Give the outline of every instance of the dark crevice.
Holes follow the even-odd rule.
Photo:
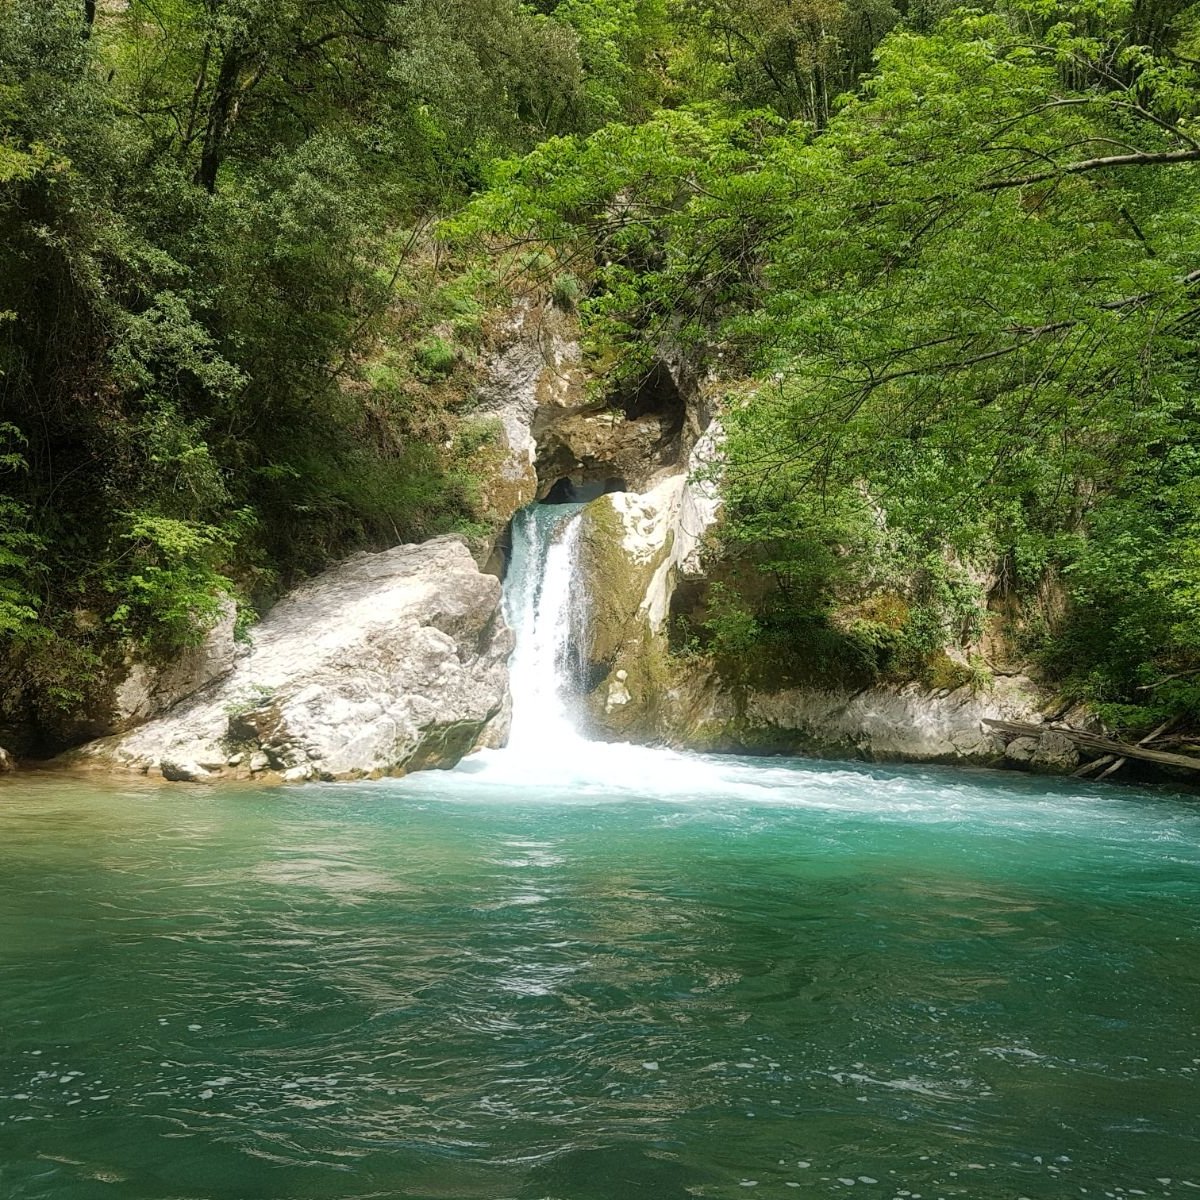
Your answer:
[[[587,503],[607,493],[626,490],[625,480],[617,476],[610,475],[599,478],[578,474],[561,477],[555,481],[541,502],[548,504]]]
[[[666,364],[659,361],[635,385],[614,398],[624,412],[627,419],[633,420],[652,415],[662,418],[663,440],[671,438],[682,430],[686,416],[686,404],[673,374]]]

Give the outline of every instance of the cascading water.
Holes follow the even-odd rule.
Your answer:
[[[513,714],[509,740],[503,751],[485,751],[464,761],[458,770],[483,786],[520,784],[559,796],[564,785],[587,795],[602,787],[636,792],[648,788],[655,794],[693,794],[712,787],[721,770],[710,761],[661,748],[591,741],[580,733],[571,716],[571,696],[583,667],[579,655],[585,633],[589,601],[577,565],[585,500],[577,503],[534,504],[518,512],[512,524],[512,555],[504,589],[505,616],[515,634],[516,646],[509,664]]]
[[[585,601],[577,580],[575,561],[581,526],[580,505],[532,505],[514,517],[512,557],[505,587],[505,616],[516,635],[516,647],[510,663],[510,684],[513,700],[513,719],[508,748],[517,753],[543,750],[546,746],[581,740],[567,715],[562,694],[572,651],[583,623]]]

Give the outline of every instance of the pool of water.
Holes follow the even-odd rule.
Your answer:
[[[5,1200],[367,1200],[671,1200],[692,1197],[1200,1197],[1200,806],[1180,796],[997,774],[658,755],[643,769],[526,778],[497,759],[399,781],[268,790],[106,785],[38,775],[0,784],[0,1196]]]

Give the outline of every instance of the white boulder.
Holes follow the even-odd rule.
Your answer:
[[[428,767],[449,767],[476,747],[503,742],[507,717],[507,660],[513,640],[500,612],[500,582],[478,570],[464,539],[447,536],[374,554],[361,554],[316,577],[282,600],[252,632],[252,648],[225,678],[134,731],[97,741],[72,753],[71,759],[159,774],[168,779],[195,781],[273,774],[289,782],[397,774]]]

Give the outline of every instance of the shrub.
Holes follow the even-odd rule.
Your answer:
[[[439,336],[432,336],[420,343],[414,352],[414,360],[418,370],[424,378],[433,379],[445,377],[453,371],[458,357],[454,345]]]

